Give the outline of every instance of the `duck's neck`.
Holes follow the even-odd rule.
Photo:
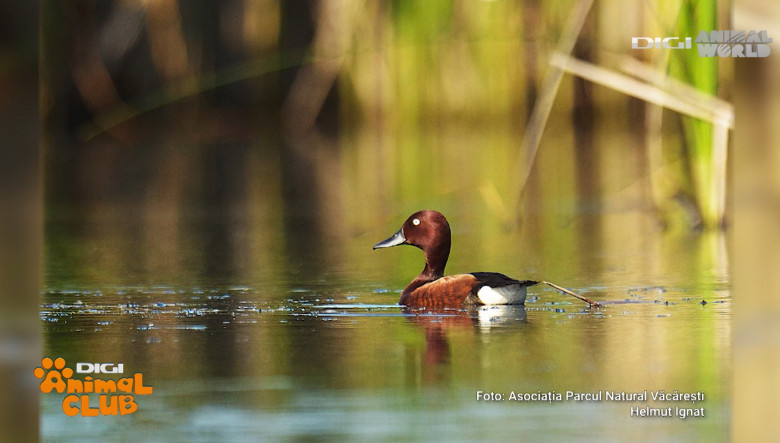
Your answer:
[[[426,252],[426,262],[425,267],[419,277],[425,276],[433,280],[440,278],[444,275],[444,272],[448,258],[449,252],[449,245],[448,245],[440,251],[434,251],[436,253]]]
[[[448,241],[435,248],[424,249],[426,262],[423,270],[405,289],[402,293],[407,294],[413,291],[422,285],[443,277],[450,250],[450,242]]]

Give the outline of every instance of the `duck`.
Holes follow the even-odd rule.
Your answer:
[[[518,280],[496,272],[475,272],[445,276],[444,271],[449,257],[451,246],[451,231],[448,221],[441,213],[434,210],[423,210],[412,214],[395,234],[373,246],[373,250],[401,245],[411,245],[422,250],[425,257],[425,266],[422,272],[408,284],[401,294],[399,304],[408,307],[441,308],[458,308],[479,305],[522,305],[525,301],[528,287],[540,283],[532,280]]]

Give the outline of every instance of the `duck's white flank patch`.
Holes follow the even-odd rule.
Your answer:
[[[476,293],[483,304],[489,305],[512,304],[521,304],[525,301],[526,295],[526,288],[519,285],[511,285],[497,288],[493,288],[489,286],[484,286]]]

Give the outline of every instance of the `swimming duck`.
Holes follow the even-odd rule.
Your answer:
[[[424,210],[412,214],[397,232],[389,238],[374,245],[373,250],[405,244],[420,248],[425,253],[425,268],[402,292],[399,304],[414,307],[457,307],[475,305],[523,304],[526,297],[526,288],[539,282],[528,280],[520,281],[499,273],[489,272],[478,272],[444,276],[444,270],[449,256],[451,245],[451,232],[447,220],[441,213],[431,210]]]

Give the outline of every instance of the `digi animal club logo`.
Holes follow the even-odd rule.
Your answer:
[[[65,360],[60,357],[53,360],[47,356],[41,360],[41,367],[35,368],[34,373],[35,377],[42,380],[40,386],[42,393],[50,393],[54,391],[61,394],[67,394],[64,398],[62,404],[63,412],[70,417],[79,415],[87,417],[111,415],[127,415],[138,411],[136,396],[153,394],[153,386],[144,386],[142,373],[135,373],[130,377],[124,377],[116,380],[99,378],[87,375],[82,379],[74,378],[74,371],[66,366]],[[123,374],[124,364],[102,363],[77,363],[76,367],[79,374]],[[92,398],[94,404],[89,404]]]

